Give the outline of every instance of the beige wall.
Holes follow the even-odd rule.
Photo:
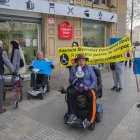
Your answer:
[[[42,29],[42,45],[43,51],[45,51],[46,56],[48,56],[53,59],[56,55],[57,57],[57,51],[59,47],[62,47],[71,46],[71,45],[73,41],[76,41],[80,44],[78,45],[82,45],[82,22],[80,18],[75,18],[71,17],[61,16],[50,15],[44,14],[43,17],[42,26],[43,24]],[[63,40],[58,38],[58,24],[59,24],[64,21],[68,21],[73,27],[73,38],[70,40]],[[55,24],[53,25],[49,25],[48,23],[48,19],[49,17],[53,17],[55,21]]]
[[[119,0],[118,3],[119,7],[118,5],[118,13],[117,11],[118,15],[118,24],[117,22],[118,26],[118,37],[122,37],[126,35],[126,18],[127,4],[127,0]]]
[[[45,55],[51,59],[52,59],[56,58],[57,54],[58,47],[60,47],[71,46],[71,45],[73,41],[77,41],[81,46],[82,44],[82,19],[78,18],[68,17],[64,16],[60,16],[44,14],[41,16],[43,17],[42,26],[42,47],[45,52]],[[93,7],[116,13],[118,14],[118,22],[116,23],[107,23],[106,44],[107,46],[109,43],[109,38],[112,37],[122,37],[126,35],[125,31],[126,23],[125,25],[126,17],[126,12],[127,4],[127,0],[110,0],[108,4],[112,5],[110,6],[112,7],[108,7],[105,5],[93,5]],[[73,27],[73,39],[71,40],[62,40],[58,39],[58,24],[62,22],[63,21],[68,21]],[[86,7],[90,7],[91,9],[91,2],[87,2],[86,0],[78,0],[76,3],[76,5]],[[53,25],[49,25],[48,22],[48,17],[53,17],[55,20],[55,24]]]

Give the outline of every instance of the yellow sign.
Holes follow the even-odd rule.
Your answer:
[[[84,46],[78,47],[71,47],[59,48],[58,52],[59,56],[59,61],[61,66],[71,66],[75,64],[74,58],[76,58],[77,54],[84,54],[84,56],[89,58],[89,61],[87,61],[87,64],[98,64],[105,63],[116,62],[129,60],[133,59],[133,54],[130,39],[129,37],[124,37],[119,41],[115,43],[114,44],[107,47],[96,48],[94,47],[82,47]]]

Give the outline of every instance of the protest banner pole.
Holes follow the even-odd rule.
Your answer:
[[[63,87],[62,84],[62,78],[61,71],[61,67],[58,63],[58,71],[60,84],[60,87],[58,91],[62,92],[61,91]]]

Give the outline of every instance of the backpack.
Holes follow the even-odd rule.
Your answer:
[[[24,62],[22,58],[20,58],[20,67],[24,67]]]
[[[102,92],[102,82],[101,73],[100,69],[94,66],[93,65],[93,69],[97,78],[97,85],[96,94],[97,98],[101,98],[103,93]]]
[[[20,58],[20,67],[24,67],[25,63],[24,65],[24,57],[21,47],[19,45]]]
[[[100,69],[94,66],[93,65],[93,69],[96,75],[97,79],[97,85],[98,87],[101,83],[102,84],[101,74]]]

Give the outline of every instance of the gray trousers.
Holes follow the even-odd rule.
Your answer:
[[[0,111],[2,109],[3,105],[3,95],[4,83],[4,79],[0,79]]]
[[[123,84],[124,70],[122,69],[116,69],[112,71],[113,73],[114,86],[117,87],[118,87],[122,88]]]

